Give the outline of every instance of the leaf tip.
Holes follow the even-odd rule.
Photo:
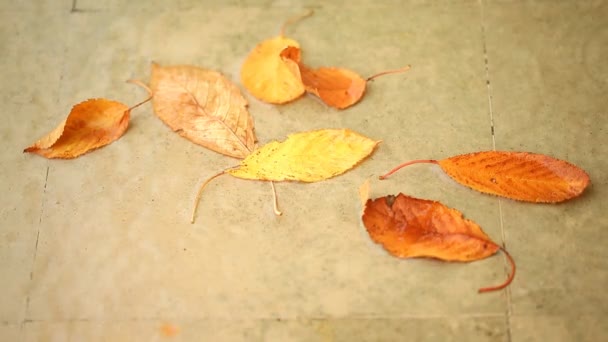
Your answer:
[[[370,184],[370,178],[367,178],[364,182],[359,188],[359,196],[362,206],[363,210],[365,210],[365,208],[367,201],[370,197],[370,195],[369,197],[371,187]]]

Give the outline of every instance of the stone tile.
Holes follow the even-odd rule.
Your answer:
[[[19,324],[10,324],[0,323],[0,338],[4,341],[20,341],[23,339],[22,334],[21,325]]]
[[[608,194],[608,178],[603,171],[608,165],[606,159],[597,157],[608,153],[605,142],[607,126],[605,89],[607,85],[608,73],[602,63],[597,63],[607,54],[608,32],[600,19],[608,15],[608,5],[600,3],[548,3],[512,2],[486,5],[485,16],[488,55],[493,97],[497,149],[533,151],[571,161],[589,172],[592,182],[590,188],[578,199],[558,205],[536,205],[503,201],[502,205],[507,246],[518,261],[519,272],[512,290],[514,314],[547,314],[552,315],[605,313],[608,309],[608,298],[603,295],[603,286],[608,280],[608,254],[603,246],[608,237],[605,228],[608,221],[601,213],[605,211],[604,199]]]
[[[424,260],[395,260],[372,246],[360,225],[357,187],[372,170],[385,170],[404,158],[421,156],[405,153],[409,146],[417,146],[426,157],[437,155],[425,130],[433,128],[448,153],[489,144],[487,133],[488,117],[484,95],[484,72],[475,54],[479,49],[478,24],[453,26],[478,18],[478,8],[472,3],[450,7],[415,5],[419,15],[446,19],[421,26],[422,19],[403,8],[412,23],[403,35],[414,40],[406,50],[406,44],[393,47],[391,57],[401,65],[405,59],[431,73],[412,83],[412,92],[390,104],[372,95],[349,113],[320,108],[317,103],[304,98],[299,109],[309,112],[306,118],[281,117],[291,108],[271,109],[252,100],[252,114],[260,120],[257,129],[261,142],[320,125],[328,127],[369,127],[366,133],[383,138],[394,150],[385,149],[358,170],[336,179],[317,184],[278,184],[284,217],[273,217],[268,184],[223,178],[216,181],[204,193],[196,226],[187,223],[195,188],[200,179],[234,164],[232,160],[204,150],[169,131],[147,108],[134,115],[133,126],[119,142],[71,162],[51,164],[42,224],[48,227],[42,234],[32,285],[31,314],[32,320],[132,318],[175,313],[188,317],[220,317],[225,318],[372,315],[423,315],[504,313],[504,294],[477,295],[476,288],[504,279],[503,260],[498,257],[472,264],[453,264]],[[259,19],[276,18],[279,23],[293,11],[285,8],[270,9],[226,7],[212,13],[198,8],[188,12],[161,11],[153,14],[86,12],[70,18],[69,50],[61,101],[71,102],[104,93],[113,98],[128,98],[131,104],[139,95],[115,84],[148,67],[141,60],[148,58],[171,64],[185,62],[226,70],[229,76],[236,79],[241,61],[258,40],[276,34],[276,23]],[[437,185],[421,185],[418,191],[424,196],[446,201],[480,222],[495,237],[500,230],[495,199],[472,205],[456,196],[466,190],[449,182],[451,191],[437,190]],[[392,43],[368,34],[370,43],[356,49],[363,39],[346,44],[346,50],[365,74],[396,66],[392,63],[367,64],[370,54],[363,53]],[[380,37],[388,36],[402,17],[386,6],[366,6],[369,16],[386,19],[386,26],[369,26]],[[331,48],[328,57],[337,54],[338,34],[326,38],[313,20],[307,35],[311,51]],[[353,27],[345,14],[331,8],[321,18],[326,21],[338,16],[336,31],[365,34],[365,29]],[[380,94],[407,83],[402,75],[373,83]],[[448,105],[442,94],[453,82],[465,82],[470,93],[453,94]],[[383,125],[363,125],[374,102],[377,108],[374,119]],[[445,40],[426,46],[416,45],[437,34],[446,35]],[[239,19],[244,24],[227,30],[222,24],[224,18]],[[394,113],[406,104],[415,115],[411,118]],[[414,100],[424,94],[437,93],[432,102]],[[378,190],[405,191],[386,182]],[[353,17],[363,19],[361,9],[348,9]],[[422,179],[412,175],[412,186]],[[328,115],[324,124],[318,115]],[[253,38],[243,41],[239,34]],[[451,64],[463,64],[457,70]],[[410,120],[415,129],[408,130]]]
[[[511,317],[510,321],[513,341],[519,341],[523,342],[532,341],[554,341],[558,342],[567,341],[575,341],[588,342],[604,340],[608,337],[608,327],[605,322],[608,318],[605,313],[598,315],[567,315],[545,316],[519,316]]]
[[[260,331],[261,326],[258,321],[210,320],[203,320],[188,322],[178,322],[158,319],[160,320],[133,320],[121,322],[105,321],[37,322],[26,323],[24,331],[24,341],[64,341],[68,340],[79,341],[163,341],[167,340],[176,341],[206,340],[211,341],[259,341]]]
[[[508,335],[506,327],[506,321],[504,317],[469,317],[455,318],[432,318],[386,319],[382,318],[372,319],[361,318],[282,321],[266,321],[261,340],[268,341],[393,341],[402,340],[425,341],[508,341]]]
[[[40,218],[44,208],[42,204],[48,161],[35,156],[23,154],[22,150],[38,139],[44,130],[54,128],[52,119],[56,112],[57,92],[59,85],[62,43],[50,43],[64,28],[62,21],[63,15],[55,14],[38,14],[31,12],[24,12],[17,16],[13,13],[0,12],[0,42],[5,48],[0,59],[0,68],[4,71],[5,81],[0,83],[0,100],[3,104],[3,123],[0,127],[0,139],[4,145],[0,152],[0,168],[2,172],[0,208],[0,281],[3,285],[3,293],[0,297],[0,322],[19,323],[24,319],[28,286],[33,261],[35,254]],[[44,27],[51,27],[54,32],[45,32]]]
[[[72,9],[72,5],[74,0],[39,0],[29,1],[9,0],[5,0],[0,3],[0,11],[12,12],[14,16],[15,12],[35,12],[39,13],[50,12],[68,12]]]

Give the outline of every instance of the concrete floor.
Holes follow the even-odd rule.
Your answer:
[[[0,0],[0,54],[2,112],[0,162],[0,341],[608,341],[608,223],[606,201],[608,194],[608,1],[352,1],[347,7],[324,1],[238,1]],[[203,195],[196,224],[188,223],[193,198],[200,181],[237,161],[205,149],[177,135],[155,117],[150,104],[134,110],[128,133],[116,143],[74,160],[49,160],[20,152],[63,120],[73,105],[88,98],[105,97],[133,105],[147,96],[143,90],[124,81],[133,77],[147,82],[152,60],[162,64],[191,64],[219,70],[238,83],[240,64],[257,42],[276,35],[284,19],[313,7],[315,15],[287,29],[287,34],[301,43],[305,60],[312,66],[332,65],[350,68],[365,76],[411,63],[407,74],[386,76],[370,83],[364,101],[345,111],[335,111],[309,96],[284,106],[266,105],[247,95],[260,144],[306,129],[346,127],[383,142],[375,153],[359,167],[339,177],[315,184],[277,183],[283,217],[274,217],[269,184],[223,177],[211,184]],[[364,179],[377,176],[404,160],[443,157],[493,148],[543,153],[578,164],[591,175],[592,184],[581,198],[559,205],[534,205],[482,195],[454,183],[434,165],[414,166],[385,181],[372,182],[372,197],[401,193],[444,202],[480,224],[488,235],[508,248],[519,266],[513,285],[503,291],[480,295],[475,289],[503,281],[509,268],[501,255],[469,264],[394,259],[372,243],[362,227],[357,189]]]

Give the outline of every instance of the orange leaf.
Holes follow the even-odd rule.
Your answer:
[[[247,102],[237,87],[221,74],[217,72],[193,66],[178,66],[162,67],[153,63],[150,87],[153,94],[153,106],[157,116],[176,132],[193,142],[215,151],[232,157],[243,158],[250,154],[255,147],[254,121],[247,110]]]
[[[565,161],[553,158],[545,155],[525,152],[509,152],[488,151],[460,155],[442,160],[423,160],[411,161],[400,165],[380,178],[384,179],[401,168],[416,163],[432,163],[439,164],[444,171],[457,182],[484,193],[492,194],[518,200],[531,202],[554,203],[561,202],[579,196],[589,184],[590,180],[585,171]]]
[[[131,109],[122,103],[105,99],[90,99],[74,106],[66,119],[57,128],[23,151],[37,154],[47,158],[56,158],[69,159],[77,157],[91,150],[107,145],[121,137],[128,127]]]
[[[459,211],[449,208],[438,202],[434,201],[419,199],[400,194],[396,196],[389,196],[367,200],[362,219],[371,239],[380,244],[392,255],[403,258],[420,257],[427,257],[450,261],[460,261],[467,262],[481,259],[494,255],[500,248],[482,230],[477,224],[472,221],[465,219]],[[497,287],[485,288],[479,291],[484,292],[506,287],[511,281],[514,275],[515,269],[513,263],[513,271],[506,283]]]
[[[366,89],[366,81],[354,72],[347,69],[330,67],[324,67],[314,70],[300,62],[300,49],[291,45],[281,52],[281,58],[294,61],[298,65],[302,80],[307,92],[314,94],[323,100],[327,105],[341,109],[343,109],[353,105],[361,99]]]

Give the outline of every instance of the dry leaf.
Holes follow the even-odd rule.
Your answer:
[[[47,158],[57,158],[68,159],[77,157],[91,150],[107,145],[121,137],[128,127],[130,115],[129,107],[119,102],[103,99],[90,99],[74,106],[66,119],[56,128],[24,151],[37,154]]]
[[[359,102],[365,93],[367,82],[382,75],[404,72],[410,69],[409,65],[400,69],[385,71],[364,79],[356,73],[348,69],[332,67],[323,67],[316,69],[312,69],[301,62],[301,50],[296,46],[291,46],[284,49],[281,53],[281,57],[286,60],[290,60],[297,64],[301,78],[307,92],[311,93],[317,96],[328,105],[340,109],[345,109]]]
[[[379,178],[384,179],[401,168],[416,163],[432,163],[439,164],[444,171],[457,182],[484,193],[492,194],[518,200],[532,202],[552,203],[561,202],[579,196],[589,184],[590,180],[585,171],[565,161],[553,158],[545,155],[525,152],[509,152],[488,151],[460,155],[441,160],[419,160],[407,162],[399,166]]]
[[[307,92],[314,94],[323,100],[327,105],[341,109],[351,106],[359,101],[362,97],[366,88],[366,81],[354,72],[347,69],[340,68],[326,67],[319,68],[315,70],[308,67],[304,64],[300,62],[300,51],[298,47],[291,46],[282,51],[281,55],[284,59],[293,61],[299,68],[299,73]]]
[[[348,129],[325,129],[292,134],[283,142],[272,141],[255,151],[241,162],[241,166],[225,171],[233,176],[240,178],[261,180],[314,182],[324,180],[342,174],[353,167],[372,152],[379,141],[375,141]]]
[[[374,151],[374,149],[380,141],[375,141],[348,129],[322,129],[324,130],[309,131],[290,135],[284,142],[273,141],[256,150],[242,161],[237,167],[222,171],[206,180],[200,187],[196,197],[192,212],[191,223],[195,220],[197,206],[203,190],[214,179],[226,173],[238,178],[256,180],[273,181],[288,181],[315,182],[331,178],[344,173],[355,166]],[[281,215],[274,197],[274,209],[276,214]]]
[[[464,218],[459,211],[449,208],[438,202],[434,201],[419,199],[400,194],[396,196],[387,196],[367,201],[362,218],[364,224],[372,240],[380,244],[391,254],[400,258],[423,257],[435,258],[448,261],[459,261],[466,262],[482,259],[493,255],[501,248],[488,237],[476,223]],[[506,287],[512,281],[515,271],[515,265],[507,253],[512,265],[512,273],[506,283],[498,286],[480,289],[481,293]]]
[[[247,102],[241,94],[238,88],[220,73],[214,71],[193,66],[177,66],[163,67],[152,63],[152,73],[150,86],[153,96],[153,107],[159,118],[180,135],[196,143],[219,153],[238,158],[245,158],[255,147],[254,120],[247,111]]]
[[[297,63],[300,60],[294,60],[282,57],[281,52],[288,46],[300,47],[297,41],[281,36],[279,36],[259,43],[249,55],[246,59],[241,70],[241,81],[244,86],[252,95],[261,100],[269,103],[278,104],[289,102],[301,96],[305,91],[300,75]]]

